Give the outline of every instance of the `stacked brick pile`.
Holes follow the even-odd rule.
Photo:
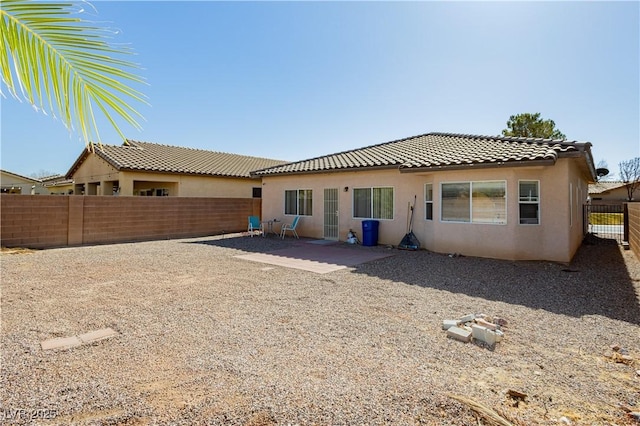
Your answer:
[[[442,324],[442,328],[447,331],[447,337],[467,343],[473,340],[484,343],[492,347],[497,343],[501,341],[504,336],[503,328],[507,322],[501,318],[492,318],[482,314],[470,314],[458,319],[452,320],[444,320]]]

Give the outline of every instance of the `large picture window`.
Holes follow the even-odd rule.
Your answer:
[[[288,215],[312,216],[312,190],[306,189],[301,189],[299,190],[285,190],[285,214]]]
[[[394,201],[393,188],[389,187],[377,187],[372,188],[354,188],[353,193],[353,218],[376,219],[393,219]]]
[[[441,183],[441,215],[442,221],[498,224],[506,224],[506,181],[479,181],[475,182]]]
[[[539,181],[519,181],[519,224],[539,224],[539,204],[540,200],[539,193]]]

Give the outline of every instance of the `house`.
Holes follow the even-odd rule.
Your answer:
[[[361,229],[363,220],[378,220],[377,243],[397,246],[408,230],[411,206],[415,203],[412,230],[424,248],[435,252],[517,260],[521,259],[569,262],[583,241],[583,205],[587,200],[589,184],[597,181],[590,144],[546,139],[437,133],[430,133],[254,171],[252,175],[262,178],[263,188],[262,216],[266,218],[280,218],[287,222],[300,215],[298,233],[308,237],[345,241],[350,229],[362,238]]]
[[[24,176],[4,170],[0,170],[0,186],[2,194],[12,194],[33,195],[48,194],[49,192],[45,189],[41,180]]]
[[[603,181],[599,182],[596,182],[589,185],[589,194],[592,204],[598,204],[621,205],[628,201],[627,183],[620,181]],[[635,190],[634,192],[634,200],[635,198]]]
[[[284,161],[212,151],[128,140],[121,146],[107,145],[97,146],[94,151],[84,150],[67,173],[66,178],[74,181],[73,195],[163,196],[196,197],[261,198],[261,179],[250,176],[250,171],[284,164]]]
[[[41,180],[44,186],[48,191],[49,195],[72,195],[74,187],[74,181],[71,179],[66,179],[66,177],[62,175],[51,175],[53,176],[43,177]]]

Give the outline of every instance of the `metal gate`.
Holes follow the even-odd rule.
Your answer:
[[[584,219],[584,233],[590,243],[611,243],[620,244],[624,241],[628,241],[628,212],[626,208],[626,204],[585,204],[583,209]]]
[[[323,234],[325,239],[334,240],[338,240],[338,234],[339,230],[338,221],[338,188],[324,188],[324,230]]]

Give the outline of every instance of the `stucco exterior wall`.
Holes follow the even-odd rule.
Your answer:
[[[126,195],[125,189],[132,188],[131,194],[135,196],[135,191],[144,188],[169,188],[169,196],[192,197],[219,197],[242,198],[251,198],[254,187],[261,187],[261,179],[187,175],[140,172],[123,172],[120,179],[121,195]]]
[[[108,163],[96,155],[89,155],[72,176],[75,182],[75,195],[83,195],[80,188],[84,187],[84,195],[114,195],[114,187],[120,191],[116,195],[125,196],[138,195],[142,192],[149,192],[155,194],[159,191],[169,196],[192,197],[211,197],[252,198],[253,187],[261,187],[260,179],[175,174],[171,173],[158,173],[142,171],[125,171],[119,172]]]
[[[628,195],[626,187],[620,187],[608,191],[596,194],[591,195],[592,200],[592,204],[621,204],[627,201]],[[637,189],[633,195],[635,200],[638,194]]]
[[[390,186],[394,188],[394,220],[380,220],[378,244],[397,246],[407,231],[408,202],[413,203],[416,194],[417,200],[414,212],[413,231],[421,243],[421,247],[435,252],[518,260],[549,260],[563,262],[569,262],[582,241],[582,205],[587,196],[587,183],[580,178],[580,172],[570,159],[560,159],[552,166],[498,168],[422,173],[401,173],[397,170],[366,171],[265,177],[263,181],[263,219],[277,219],[289,222],[293,218],[284,215],[284,190],[313,189],[313,216],[302,216],[297,233],[311,238],[323,238],[323,188],[339,188],[339,239],[344,241],[349,228],[355,230],[362,240],[362,219],[353,218],[352,209],[353,187],[383,187]],[[445,182],[490,181],[506,181],[506,194],[507,216],[506,224],[485,224],[445,222],[441,220],[440,185]],[[540,180],[540,225],[519,225],[518,180]],[[424,186],[427,182],[433,184],[433,220],[426,220]]]
[[[35,179],[29,179],[10,173],[5,173],[4,171],[0,171],[0,186],[3,188],[3,192],[17,193],[23,195],[38,195],[49,194],[49,192],[42,183]]]

